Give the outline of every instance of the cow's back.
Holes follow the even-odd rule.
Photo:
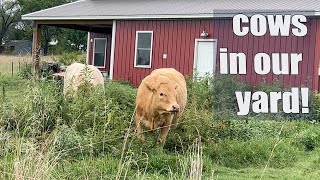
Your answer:
[[[78,76],[80,75],[80,70],[84,68],[84,65],[79,63],[73,63],[67,67],[65,71],[64,82],[64,91],[63,89],[64,94],[71,90],[75,90],[75,86],[76,86],[74,79]]]
[[[64,80],[64,94],[71,90],[76,91],[80,85],[84,80],[84,70],[86,66],[85,64],[78,63],[74,63],[69,66],[66,69]],[[90,81],[89,82],[94,86],[96,86],[100,84],[103,85],[104,83],[104,79],[100,71],[95,67],[91,65],[87,65],[87,69]]]
[[[101,84],[104,84],[104,78],[101,73],[99,69],[91,65],[88,65],[88,68],[90,72],[91,77],[90,82],[94,86]]]

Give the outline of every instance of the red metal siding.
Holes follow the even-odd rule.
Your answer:
[[[147,21],[117,21],[115,49],[114,72],[113,77],[118,80],[127,80],[136,86],[140,84],[141,80],[146,76],[151,73],[152,70],[163,67],[171,67],[175,68],[184,74],[187,75],[192,73],[194,56],[194,51],[195,39],[200,37],[201,31],[206,30],[209,34],[209,38],[213,38],[213,31],[212,20],[156,20],[154,21],[151,20]],[[135,68],[134,65],[136,31],[153,31],[153,41],[152,64],[152,68],[148,69],[144,68]],[[165,53],[167,54],[167,59],[162,58]]]
[[[317,19],[316,32],[316,36],[315,41],[316,39],[315,51],[315,55],[314,59],[315,59],[313,66],[314,66],[315,82],[314,80],[313,85],[314,89],[318,91],[319,92],[320,92],[320,88],[319,85],[320,87],[319,78],[319,72],[318,72],[320,61],[320,19]]]
[[[89,52],[88,64],[92,65],[93,63],[94,44],[94,38],[106,38],[107,40],[106,55],[105,64],[105,68],[99,68],[100,71],[105,72],[109,72],[110,68],[110,63],[111,45],[111,34],[104,34],[94,33],[90,33]]]
[[[234,34],[232,30],[232,19],[222,19],[220,20],[157,20],[135,21],[126,20],[122,21],[117,21],[117,26],[115,48],[114,73],[114,79],[128,80],[135,86],[139,85],[142,79],[150,73],[154,69],[165,67],[172,67],[180,71],[185,75],[189,75],[192,73],[194,58],[194,51],[195,39],[200,37],[200,33],[204,30],[209,32],[209,38],[218,39],[218,53],[220,48],[228,48],[228,52],[244,52],[247,56],[247,74],[241,77],[249,83],[255,85],[263,81],[269,83],[273,83],[275,79],[280,80],[286,86],[299,86],[303,85],[314,89],[318,89],[318,71],[320,55],[315,49],[320,49],[320,24],[318,19],[308,19],[307,25],[308,27],[308,34],[304,37],[297,37],[293,36],[283,37],[272,37],[267,34],[261,37],[255,37],[250,34],[243,37],[239,37]],[[267,75],[257,75],[253,68],[253,58],[258,52],[263,52],[270,55],[273,53],[303,53],[303,60],[300,64],[299,69],[299,75],[286,75],[276,76],[271,72]],[[134,63],[136,31],[153,31],[153,41],[152,68],[148,69],[142,68],[135,68]],[[163,53],[167,53],[167,59],[162,59]],[[219,54],[217,54],[217,64],[219,61]]]

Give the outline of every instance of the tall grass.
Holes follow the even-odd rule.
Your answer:
[[[136,138],[133,126],[131,122],[134,112],[135,88],[122,82],[107,82],[103,88],[87,89],[81,89],[77,96],[63,97],[61,87],[53,81],[45,81],[23,80],[17,77],[12,79],[1,75],[0,81],[5,90],[0,96],[0,179],[210,179],[226,177],[229,172],[236,172],[240,169],[254,168],[254,177],[271,177],[270,171],[274,169],[299,169],[295,162],[305,165],[312,158],[311,166],[316,167],[316,163],[320,162],[316,155],[319,151],[320,143],[320,131],[319,125],[316,121],[304,122],[286,122],[249,120],[245,121],[224,119],[233,115],[234,109],[224,110],[233,106],[232,99],[227,99],[228,93],[222,94],[216,103],[216,94],[221,86],[207,81],[188,81],[188,104],[180,123],[176,129],[170,131],[165,146],[157,144],[155,140],[158,133],[145,132],[148,138],[145,144],[141,144]],[[230,79],[222,80],[232,88],[237,81]],[[301,178],[305,172],[301,170]]]

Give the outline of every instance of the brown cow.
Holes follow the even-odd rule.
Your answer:
[[[171,125],[177,123],[183,112],[186,104],[187,99],[187,95],[186,82],[184,76],[179,72],[172,68],[163,68],[154,70],[150,75],[144,78],[138,89],[137,93],[136,102],[136,108],[135,121],[137,133],[138,138],[143,142],[145,141],[145,137],[142,133],[142,125],[149,130],[155,130],[161,127],[161,132],[158,140],[163,144],[165,143],[167,135]]]

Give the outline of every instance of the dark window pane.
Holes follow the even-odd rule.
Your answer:
[[[137,64],[135,65],[150,65],[150,50],[139,50],[138,48],[137,53]]]
[[[138,33],[138,48],[151,48],[151,35],[153,34],[149,33]]]
[[[106,40],[107,39],[95,39],[95,52],[104,53],[105,52]]]
[[[103,53],[95,53],[94,58],[94,66],[104,66],[105,60],[105,54]]]

